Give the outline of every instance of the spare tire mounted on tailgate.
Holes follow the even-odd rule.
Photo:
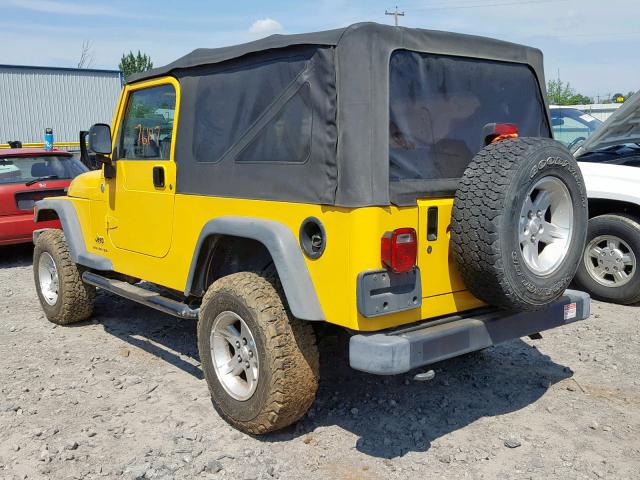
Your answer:
[[[453,254],[465,284],[474,295],[488,303],[512,310],[534,310],[542,308],[560,296],[572,280],[580,260],[586,236],[587,200],[584,182],[577,163],[567,149],[554,140],[542,138],[518,138],[489,145],[480,151],[465,170],[455,197],[452,219],[452,238]]]

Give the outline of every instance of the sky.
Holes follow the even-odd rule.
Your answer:
[[[397,7],[406,15],[399,17],[400,25],[481,35],[533,46],[544,51],[546,79],[559,77],[583,94],[594,97],[640,90],[640,0],[394,0],[388,1],[368,0],[301,0],[286,2],[281,0],[224,2],[199,0],[110,1],[74,0],[0,0],[0,64],[11,64],[75,67],[79,61],[83,42],[90,42],[93,68],[116,69],[122,54],[131,50],[149,54],[156,67],[168,63],[196,48],[225,46],[245,42],[275,33],[287,34],[338,28],[363,20],[392,24],[395,18],[384,13]]]

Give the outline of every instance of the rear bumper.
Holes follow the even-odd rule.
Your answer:
[[[32,235],[34,230],[46,228],[60,228],[60,222],[56,220],[35,223],[33,212],[29,212],[21,215],[10,215],[0,217],[0,245],[6,245],[32,242]]]
[[[353,369],[376,374],[387,375],[403,373],[415,368],[492,346],[499,343],[547,330],[588,318],[590,314],[590,298],[588,294],[573,290],[567,290],[563,296],[544,310],[533,312],[513,313],[497,310],[484,310],[472,312],[467,316],[457,316],[434,320],[403,328],[368,334],[355,335],[350,339],[349,352],[350,364]]]

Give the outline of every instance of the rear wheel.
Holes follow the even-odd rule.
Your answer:
[[[452,244],[454,256],[465,284],[474,295],[490,304],[513,310],[535,310],[543,308],[562,294],[575,274],[580,259],[586,233],[587,211],[586,193],[582,176],[575,160],[565,147],[551,139],[537,138],[518,138],[487,146],[476,155],[465,171],[456,194],[452,216]]]
[[[587,291],[595,298],[614,303],[627,304],[640,302],[640,274],[637,270],[640,259],[640,224],[636,218],[629,216],[608,214],[595,217],[589,220],[586,246],[576,275],[575,282],[578,287]]]
[[[214,406],[223,418],[241,431],[252,434],[262,434],[283,428],[297,421],[307,410],[314,400],[318,385],[319,361],[312,325],[290,316],[281,298],[275,277],[252,272],[240,272],[222,278],[213,283],[203,298],[198,324],[198,340],[199,354]]]
[[[34,250],[33,265],[36,290],[42,307],[48,320],[55,324],[64,325],[86,320],[92,315],[96,288],[86,284],[81,279],[81,268],[72,260],[62,231],[52,229],[44,232],[37,239]]]

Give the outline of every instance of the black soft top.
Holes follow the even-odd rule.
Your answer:
[[[525,63],[533,67],[537,74],[542,74],[542,52],[537,49],[513,43],[479,36],[423,29],[387,26],[371,22],[361,22],[343,28],[323,31],[288,35],[276,34],[251,42],[219,48],[200,48],[164,66],[131,76],[128,83],[170,74],[175,70],[215,64],[242,57],[250,54],[295,46],[310,45],[337,46],[345,57],[361,53],[364,46],[370,52],[383,46],[392,49],[405,49],[434,53]]]
[[[326,52],[327,74],[318,77],[320,82],[335,82],[335,98],[327,100],[335,104],[333,159],[324,158],[313,169],[314,155],[313,150],[305,171],[302,166],[289,166],[286,172],[277,166],[256,175],[259,182],[251,186],[249,166],[229,166],[229,176],[216,187],[210,187],[211,178],[220,178],[225,161],[205,165],[192,155],[189,139],[179,133],[176,156],[183,165],[179,167],[178,190],[187,193],[206,194],[208,189],[226,196],[227,192],[239,192],[245,187],[249,190],[236,196],[349,206],[386,205],[393,203],[389,190],[389,65],[391,54],[397,50],[466,57],[524,64],[531,68],[539,85],[541,98],[546,98],[542,53],[538,49],[499,40],[463,34],[412,28],[387,26],[374,23],[358,23],[345,28],[311,33],[288,35],[275,35],[240,45],[209,49],[198,49],[165,66],[132,76],[128,83],[171,74],[180,80],[183,96],[186,89],[200,89],[197,80],[208,70],[213,74],[224,65],[255,64],[257,59],[303,48],[317,48]],[[197,126],[196,121],[190,122],[188,118],[202,96],[198,92],[189,105],[186,100],[181,107],[180,122],[184,129]],[[267,176],[275,171],[274,175],[285,176],[294,187],[283,190],[283,184],[275,184],[271,190]],[[331,151],[330,132],[321,134],[327,151]]]

